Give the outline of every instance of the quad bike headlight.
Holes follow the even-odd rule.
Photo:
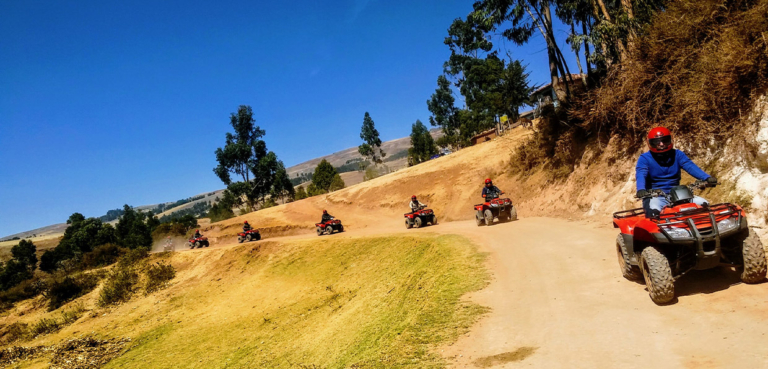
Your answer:
[[[731,217],[718,222],[717,221],[717,226],[718,232],[726,232],[735,229],[738,225],[737,220],[735,217]]]
[[[690,231],[686,229],[682,228],[678,228],[670,227],[669,228],[665,228],[665,230],[670,237],[674,239],[683,239],[692,237]]]

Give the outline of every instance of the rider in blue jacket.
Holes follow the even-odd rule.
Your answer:
[[[644,198],[643,203],[646,213],[656,217],[669,202],[665,197],[657,197],[647,198],[650,189],[659,189],[668,194],[673,187],[680,185],[681,177],[681,168],[698,180],[706,180],[711,184],[716,184],[717,180],[702,170],[683,152],[674,148],[671,132],[663,127],[658,127],[651,130],[648,135],[648,141],[649,151],[640,156],[636,165],[637,197]],[[707,200],[695,195],[692,201],[699,205],[707,204]]]

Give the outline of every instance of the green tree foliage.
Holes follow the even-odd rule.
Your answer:
[[[20,263],[26,266],[28,270],[33,271],[37,268],[38,259],[36,255],[36,247],[32,241],[25,240],[21,240],[18,245],[12,247],[11,250],[12,259],[16,260]]]
[[[328,191],[317,187],[314,183],[310,183],[308,187],[307,188],[307,193],[308,197],[311,197],[324,194]]]
[[[152,243],[151,233],[154,230],[152,226],[160,225],[157,219],[150,213],[145,213],[137,211],[128,205],[124,205],[123,209],[124,213],[118,222],[115,228],[118,240],[117,245],[131,249],[135,249],[141,247],[151,247]]]
[[[190,230],[199,227],[198,220],[191,213],[180,217],[170,219],[164,222],[155,228],[152,233],[152,238],[157,239],[167,235],[172,235],[183,236]]]
[[[282,163],[280,163],[280,167],[276,172],[271,193],[272,198],[280,199],[284,201],[286,200],[290,201],[294,199],[295,195],[294,187]]]
[[[305,190],[303,185],[301,185],[296,189],[295,198],[297,200],[299,200],[304,199],[308,197],[307,191]]]
[[[445,147],[453,145],[459,130],[458,113],[458,109],[454,106],[455,102],[450,86],[450,82],[445,75],[440,75],[437,80],[438,87],[435,92],[427,102],[428,109],[432,114],[429,119],[431,125],[436,126],[441,128],[444,135],[441,139],[440,146]]]
[[[229,187],[227,188],[235,197],[245,197],[249,209],[254,209],[257,203],[261,202],[275,189],[275,179],[277,172],[284,166],[277,158],[275,153],[267,150],[266,143],[261,139],[265,135],[265,131],[256,126],[251,106],[240,105],[237,114],[231,114],[230,123],[235,133],[226,133],[225,148],[218,148],[215,153],[218,165],[213,172]],[[243,181],[233,181],[231,175],[239,176]],[[282,189],[283,185],[279,183],[276,187]]]
[[[36,252],[36,247],[31,241],[21,240],[18,245],[12,247],[11,251],[12,257],[9,261],[4,264],[0,263],[0,290],[5,291],[20,284],[20,283],[33,277],[33,273],[36,268],[37,261]]]
[[[434,155],[438,153],[438,150],[434,140],[426,126],[418,119],[412,126],[412,131],[410,137],[411,143],[411,147],[408,151],[409,157],[409,164],[414,165],[429,160]]]
[[[381,148],[382,142],[379,136],[379,132],[376,130],[374,122],[367,111],[365,112],[363,124],[361,130],[360,137],[363,141],[363,144],[359,146],[359,153],[363,156],[369,158],[372,163],[377,164],[381,163],[386,154]]]
[[[329,192],[333,192],[342,189],[346,187],[344,182],[340,175],[338,173],[333,176],[333,177],[329,186]]]
[[[315,189],[321,190],[325,192],[329,191],[334,176],[338,174],[335,169],[327,160],[323,159],[318,165],[315,170],[312,179],[312,185],[314,185]]]
[[[231,218],[235,216],[234,212],[232,209],[240,205],[241,201],[239,197],[234,196],[232,192],[228,190],[225,190],[222,195],[222,198],[217,202],[212,205],[208,213],[208,216],[211,220],[211,222],[216,222]]]
[[[102,223],[98,218],[85,218],[81,213],[73,213],[67,221],[68,226],[61,241],[54,249],[48,250],[41,255],[39,269],[46,272],[51,272],[59,268],[61,262],[70,259],[79,257],[84,253],[91,251],[95,247],[104,244],[117,242],[117,236],[114,228],[109,224]]]

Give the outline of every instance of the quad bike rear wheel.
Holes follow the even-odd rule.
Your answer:
[[[201,246],[201,245],[200,241],[196,241],[194,245],[196,249],[197,248],[200,248]]]
[[[194,249],[194,245],[192,243],[188,242],[187,245],[190,249]]]
[[[509,212],[509,221],[514,221],[518,219],[517,216],[517,212],[515,207],[512,207]]]
[[[767,268],[764,248],[760,240],[754,231],[750,230],[748,235],[742,244],[743,266],[743,271],[741,275],[741,279],[744,283],[751,284],[758,283],[764,280],[766,276],[766,272]]]
[[[318,227],[317,227],[316,231],[318,236],[322,236],[323,232],[322,228]]]
[[[344,228],[343,225],[339,225],[339,233],[344,232]]]
[[[261,239],[260,233],[257,233],[255,236],[255,238],[257,241]]]
[[[437,219],[437,218],[434,214],[431,219],[431,223],[433,226],[438,224]]]
[[[631,281],[640,281],[643,277],[639,267],[631,265],[623,236],[619,234],[616,240],[616,247],[619,266],[623,277]]]
[[[414,222],[414,228],[420,228],[422,225],[422,221],[421,217],[415,217]]]
[[[476,225],[479,226],[483,225],[484,223],[484,218],[481,211],[477,211],[476,214]]]
[[[238,236],[238,243],[243,243],[244,240],[243,239],[241,236]]]
[[[493,223],[493,219],[494,219],[492,211],[490,209],[486,209],[484,213],[484,217],[485,225],[488,226],[492,225]]]
[[[329,225],[329,226],[326,227],[326,232],[329,236],[330,235],[333,233],[333,227]]]
[[[406,229],[411,229],[413,225],[410,223],[408,217],[407,219],[406,217],[405,222]]]
[[[251,234],[247,234],[246,237],[246,241],[250,242],[252,239],[252,238]]]
[[[655,246],[649,246],[642,251],[641,258],[641,268],[651,300],[658,304],[664,304],[673,300],[675,295],[674,288],[674,282],[668,260]]]

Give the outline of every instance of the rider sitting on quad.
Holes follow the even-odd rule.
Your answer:
[[[425,204],[420,203],[415,195],[411,196],[411,201],[409,205],[412,211],[412,213],[414,213],[421,209],[421,207],[427,207],[427,205]]]
[[[681,177],[681,168],[698,180],[706,180],[710,186],[717,184],[717,180],[698,167],[684,152],[674,149],[673,139],[670,131],[663,127],[652,128],[647,137],[648,141],[649,151],[640,155],[636,166],[637,198],[642,198],[645,211],[648,217],[658,217],[661,211],[669,202],[664,196],[650,197],[649,190],[658,189],[668,194],[673,187],[680,185]],[[691,201],[696,204],[702,206],[708,205],[707,200],[695,195]]]
[[[194,238],[196,239],[202,237],[201,233],[200,233],[199,229],[195,231]]]
[[[487,201],[494,199],[499,197],[502,192],[498,187],[494,186],[491,179],[487,178],[485,181],[485,186],[482,191],[482,197]]]
[[[252,229],[250,225],[247,221],[245,221],[243,227],[243,232],[247,232],[251,230]]]
[[[323,210],[323,213],[321,223],[323,223],[333,219],[334,217],[329,214],[328,214],[327,210]]]

